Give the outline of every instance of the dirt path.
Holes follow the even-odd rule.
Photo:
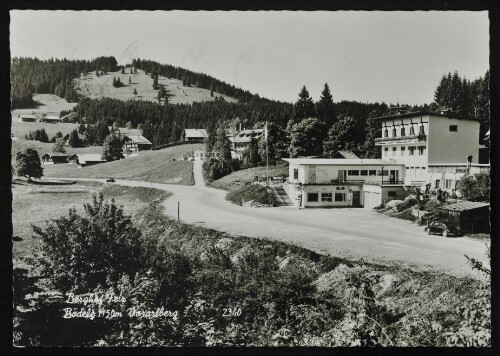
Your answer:
[[[262,208],[247,208],[232,204],[224,199],[226,191],[205,187],[201,172],[201,162],[194,162],[195,186],[187,186],[153,183],[138,181],[116,180],[116,184],[149,187],[170,191],[174,195],[164,203],[167,215],[177,218],[177,204],[180,203],[180,219],[187,223],[196,224],[228,232],[232,234],[252,237],[269,238],[295,244],[318,252],[351,259],[363,259],[368,262],[391,264],[433,271],[437,270],[454,275],[478,275],[467,265],[464,254],[485,261],[485,244],[480,241],[467,238],[444,238],[440,236],[426,235],[422,228],[410,222],[393,218],[360,208],[352,209],[298,209],[294,207]],[[87,179],[97,181],[105,181],[97,179]]]

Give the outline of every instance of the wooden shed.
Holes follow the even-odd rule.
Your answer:
[[[476,202],[465,201],[461,202],[441,207],[439,211],[439,218],[441,221],[450,223],[456,226],[464,233],[490,233],[490,203]]]

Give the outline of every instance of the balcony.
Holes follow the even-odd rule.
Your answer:
[[[425,134],[421,134],[417,135],[413,135],[394,137],[390,137],[376,138],[375,141],[375,145],[397,144],[418,143],[425,143],[427,138]]]

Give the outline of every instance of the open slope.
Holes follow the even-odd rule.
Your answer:
[[[133,156],[117,161],[99,164],[94,166],[80,168],[76,165],[68,164],[44,165],[44,175],[47,177],[57,177],[80,178],[84,177],[95,178],[105,178],[109,177],[116,178],[138,180],[151,182],[190,185],[194,184],[192,169],[192,162],[188,161],[182,161],[176,160],[180,157],[202,147],[202,144],[190,144],[167,148],[162,150],[152,151],[142,151]]]
[[[115,72],[108,72],[108,74],[97,77],[94,71],[73,81],[75,89],[79,95],[94,99],[99,99],[105,97],[117,99],[125,101],[130,100],[143,100],[147,101],[158,102],[157,98],[158,90],[153,89],[153,79],[143,71],[138,69],[136,74],[130,74],[130,68],[126,68],[126,74],[122,74],[120,70]],[[190,104],[194,102],[209,101],[213,101],[217,96],[221,96],[227,101],[236,103],[236,99],[214,92],[214,96],[210,97],[210,90],[200,88],[183,86],[182,81],[177,79],[169,79],[162,76],[158,76],[158,85],[163,84],[169,96],[169,103],[176,104]],[[125,86],[117,88],[112,85],[114,77],[119,78],[121,82]],[[137,95],[134,94],[134,88],[137,92]],[[129,77],[132,82],[129,84]]]

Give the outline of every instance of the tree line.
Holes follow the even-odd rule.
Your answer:
[[[73,87],[72,80],[83,74],[96,70],[106,71],[112,71],[116,70],[117,64],[115,57],[101,57],[91,60],[79,60],[57,59],[41,60],[36,58],[14,57],[11,63],[11,91],[12,109],[31,107],[34,103],[32,97],[33,94],[54,94],[65,99],[69,102],[77,102],[78,96]]]

